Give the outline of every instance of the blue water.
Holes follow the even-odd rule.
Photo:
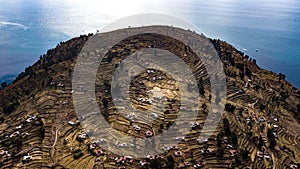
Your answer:
[[[125,16],[141,13],[153,12],[169,14],[181,17],[194,24],[207,36],[224,40],[232,44],[239,49],[244,51],[256,60],[261,67],[278,73],[280,72],[287,75],[287,80],[291,82],[296,87],[300,89],[300,1],[296,0],[212,0],[154,0],[150,1],[136,0],[118,1],[120,0],[91,1],[87,0],[83,1],[63,0],[0,0],[0,81],[10,81],[28,66],[33,64],[37,59],[49,49],[55,47],[58,42],[67,40],[75,36],[95,31],[116,20]],[[254,52],[257,48],[260,52]]]

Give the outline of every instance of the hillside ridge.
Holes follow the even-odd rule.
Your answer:
[[[209,106],[210,90],[209,80],[204,75],[197,78],[201,91],[203,101],[197,121],[198,127],[194,127],[189,134],[179,143],[178,147],[169,147],[168,151],[160,156],[150,157],[146,159],[125,159],[102,149],[89,138],[85,136],[85,132],[80,125],[72,101],[72,93],[77,91],[72,90],[72,75],[76,61],[76,57],[90,37],[99,35],[90,34],[81,36],[59,44],[53,49],[48,50],[36,63],[29,67],[17,77],[15,81],[0,91],[0,168],[117,168],[121,167],[132,168],[138,167],[143,168],[153,168],[158,165],[171,168],[282,168],[300,165],[300,146],[300,115],[300,94],[299,90],[286,81],[284,74],[277,74],[261,68],[256,64],[256,60],[251,58],[224,41],[217,39],[210,39],[224,65],[227,83],[227,98],[223,120],[211,138],[202,143],[196,140],[197,136],[201,130]],[[150,36],[146,37],[140,36],[135,36],[122,41],[111,50],[107,57],[112,65],[122,60],[123,55],[132,53],[138,49],[156,45],[192,58],[193,51],[185,50],[185,46],[167,36]],[[150,126],[137,124],[142,132],[136,133],[128,119],[120,116],[115,113],[109,97],[96,92],[97,101],[101,109],[105,109],[107,119],[116,130],[142,137],[147,137],[142,133],[151,130]],[[159,116],[152,128],[155,134],[167,129],[177,112],[170,111]],[[144,80],[147,89],[158,85],[154,82],[147,81],[143,75],[136,77],[137,81]],[[173,85],[172,78],[166,75],[160,75],[169,80],[160,82],[160,88]],[[106,89],[102,83],[103,79],[99,78],[96,82],[96,89]],[[135,105],[146,110],[148,105],[134,100]],[[195,65],[195,69],[202,70],[203,64],[200,62]],[[168,42],[177,48],[171,48],[162,42]],[[177,102],[172,100],[171,107],[176,108]],[[158,144],[166,146],[166,140],[161,140]],[[180,29],[180,31],[192,34],[196,33]],[[138,88],[138,83],[133,83],[133,89]],[[103,101],[105,97],[108,100],[106,106]],[[149,28],[160,29],[159,25]],[[162,43],[154,43],[158,38]],[[116,149],[123,149],[118,144]],[[98,74],[102,75],[99,69]]]

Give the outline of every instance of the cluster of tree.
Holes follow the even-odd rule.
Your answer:
[[[61,42],[55,47],[57,48],[49,49],[46,54],[40,56],[40,57],[38,61],[34,66],[30,66],[26,68],[24,72],[20,73],[14,81],[15,82],[27,76],[32,76],[35,72],[36,70],[43,69],[47,70],[49,66],[50,66],[56,63],[67,60],[70,60],[77,56],[80,52],[83,46],[88,39],[89,36],[92,36],[92,34],[88,34],[90,35],[81,35],[80,38],[69,40],[71,41],[65,42]]]
[[[253,59],[249,57],[250,56],[240,51],[238,52],[246,59],[254,63],[255,65],[256,63],[256,59]]]
[[[156,158],[151,160],[150,159],[150,164],[149,164],[151,169],[152,168],[160,169],[164,168],[165,164],[166,165],[164,161],[158,158]]]
[[[286,91],[281,91],[280,94],[281,98],[283,101],[287,99],[289,96],[288,92]]]
[[[47,73],[49,66],[59,62],[59,61],[71,59],[71,60],[77,56],[81,50],[88,38],[89,37],[85,35],[78,38],[76,38],[71,40],[67,42],[62,43],[55,48],[56,49],[51,49],[47,51],[47,54],[42,55],[37,63],[36,63],[32,66],[27,67],[24,72],[20,73],[14,81],[15,82],[20,80],[27,76],[31,77],[31,76],[35,77],[37,72],[40,70],[44,69],[45,76],[40,76],[43,77],[47,77]],[[31,93],[32,89],[38,87],[34,85],[39,85],[44,86],[50,82],[46,80],[42,81],[38,84],[33,80],[29,78],[27,81],[23,82],[23,88],[18,88],[21,90],[15,90],[10,93],[8,93],[4,96],[0,98],[0,106],[2,107],[3,111],[5,114],[9,114],[15,110],[15,109],[19,104],[19,97],[22,95],[28,95]],[[4,88],[8,85],[5,82],[1,84],[1,88]],[[25,85],[32,86],[31,88]]]
[[[167,163],[165,168],[171,169],[175,168],[174,163],[175,165],[175,161],[174,158],[170,155],[168,156],[167,157]]]
[[[20,135],[18,136],[9,138],[8,140],[5,140],[3,145],[6,147],[11,147],[17,151],[18,152],[20,152],[22,149],[23,145],[23,141]]]
[[[278,76],[279,80],[285,80],[286,77],[287,76],[281,73],[279,73]]]
[[[223,128],[224,130],[217,135],[217,148],[216,155],[218,159],[222,158],[224,154],[224,150],[222,146],[223,141],[223,137],[226,136],[227,136],[228,140],[228,142],[232,144],[232,145],[237,147],[238,145],[238,138],[237,134],[231,131],[230,126],[229,120],[226,118],[224,118],[223,121]]]
[[[3,109],[3,113],[5,114],[9,114],[15,110],[15,108],[19,106],[21,104],[17,101],[9,103],[8,103],[2,107]]]
[[[231,53],[226,51],[223,53],[222,53],[220,44],[222,41],[218,39],[210,39],[210,40],[214,46],[214,47],[218,53],[219,56],[221,57],[221,56],[231,64],[229,65],[235,66],[235,62],[233,57],[232,57]]]
[[[235,67],[239,69],[241,71],[239,72],[244,72],[244,64],[242,63],[236,63]]]
[[[296,111],[294,111],[294,117],[297,121],[298,119],[299,124],[300,122],[300,105],[299,103],[296,107]]]
[[[222,41],[218,39],[210,39],[210,40],[214,46],[214,48],[218,51],[219,55],[220,57],[222,53],[221,50],[220,44]],[[225,59],[231,64],[229,65],[235,66],[236,64],[233,57],[232,56],[232,52],[225,51],[224,54],[225,52]],[[235,50],[235,52],[239,54],[245,58],[246,59],[255,64],[256,64],[256,59],[253,59],[251,58],[243,52],[238,50]],[[242,72],[244,72],[243,70]]]
[[[7,86],[7,82],[3,82],[2,81],[0,90],[3,89]]]
[[[236,63],[236,68],[238,68],[240,70],[239,73],[241,79],[244,79],[245,75],[249,78],[253,77],[252,76],[252,72],[249,68],[245,67],[246,66],[242,63]]]

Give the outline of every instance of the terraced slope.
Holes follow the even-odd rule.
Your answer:
[[[116,64],[130,54],[142,48],[152,47],[166,49],[176,54],[192,67],[201,91],[200,107],[198,116],[189,134],[181,138],[171,137],[158,140],[154,144],[167,151],[159,156],[150,155],[146,158],[138,159],[115,155],[100,148],[107,143],[105,139],[93,140],[93,131],[83,131],[75,112],[72,100],[72,95],[81,89],[73,89],[71,80],[76,58],[89,36],[82,36],[60,44],[54,49],[49,50],[37,63],[29,67],[10,85],[0,91],[0,168],[92,168],[258,168],[289,168],[300,164],[300,138],[299,109],[300,92],[286,81],[283,75],[278,75],[258,67],[255,61],[225,42],[218,40],[211,40],[224,64],[227,82],[227,103],[223,118],[214,134],[207,140],[197,140],[207,116],[207,112],[210,106],[210,83],[205,69],[202,62],[193,58],[194,53],[183,44],[169,37],[156,34],[150,34],[141,36],[135,36],[122,41],[112,48],[102,64],[105,69],[99,69],[96,84],[96,94],[98,103],[108,121],[114,129],[127,134],[142,138],[157,135],[167,129],[173,124],[175,131],[180,131],[182,127],[180,122],[173,123],[180,109],[186,109],[185,105],[180,105],[180,96],[177,83],[169,74],[153,69],[148,69],[133,78],[130,88],[130,98],[135,108],[142,110],[148,110],[150,106],[154,107],[153,112],[149,114],[141,114],[147,120],[151,115],[155,120],[151,123],[133,122],[135,115],[128,111],[128,116],[121,116],[112,103],[112,97],[104,91],[109,89],[110,77],[105,77],[105,71],[109,72],[114,70]],[[156,108],[159,100],[151,101],[148,96],[149,92],[162,91],[166,97],[167,112],[161,112]],[[150,143],[142,143],[132,140],[131,144],[116,143],[113,148],[120,151],[129,151]],[[178,145],[169,145],[172,139],[182,140]],[[196,34],[189,31],[179,30],[188,34]],[[160,29],[159,25],[150,29]],[[90,117],[93,112],[85,112]]]

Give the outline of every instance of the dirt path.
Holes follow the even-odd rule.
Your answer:
[[[276,169],[276,161],[274,155],[274,154],[273,152],[271,156],[272,156],[273,165],[273,169]]]
[[[67,124],[65,124],[59,128],[56,129],[55,135],[55,139],[53,145],[50,147],[52,148],[51,151],[51,158],[54,159],[54,155],[56,143],[57,143],[58,135],[59,130],[60,130]]]

